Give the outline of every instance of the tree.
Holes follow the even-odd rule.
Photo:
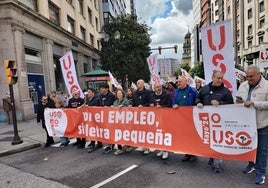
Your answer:
[[[189,73],[192,77],[197,76],[204,79],[204,71],[203,62],[196,62],[194,66],[194,67],[189,70]]]
[[[187,71],[187,73],[190,69],[190,67],[188,63],[182,63],[184,64],[180,64],[178,69],[174,74],[174,76],[178,76],[182,74],[181,69],[183,69]]]
[[[109,40],[104,40],[104,37],[101,41],[102,48],[101,51],[100,56],[102,67],[102,69],[107,71],[110,70],[117,80],[121,82],[123,87],[124,85],[125,87],[126,75],[128,76],[129,83],[134,82],[139,79],[143,79],[148,83],[150,76],[149,69],[147,63],[147,58],[150,54],[150,49],[149,44],[151,41],[149,34],[148,35],[149,27],[145,24],[139,24],[137,21],[137,16],[133,15],[128,15],[126,16],[119,16],[114,18],[103,26],[103,31],[108,37],[109,35]],[[114,34],[119,31],[120,35],[120,39],[116,39]]]

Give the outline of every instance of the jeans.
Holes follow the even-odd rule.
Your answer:
[[[267,127],[260,129],[257,130],[258,134],[258,144],[257,148],[256,165],[256,173],[264,175],[266,172],[267,163],[268,151],[268,125]]]

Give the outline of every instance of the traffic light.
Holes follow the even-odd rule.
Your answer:
[[[162,47],[160,46],[158,46],[158,49],[160,56],[161,54]]]
[[[17,83],[18,78],[17,74],[16,61],[8,60],[4,60],[4,64],[6,73],[6,78],[8,86],[9,85],[13,85]]]
[[[178,45],[174,45],[174,50],[176,54],[177,52]]]

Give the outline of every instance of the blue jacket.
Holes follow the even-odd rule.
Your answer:
[[[194,106],[195,104],[195,99],[197,95],[197,93],[198,93],[196,89],[191,87],[192,86],[187,85],[186,89],[189,91],[187,91],[186,100],[186,105],[184,106]],[[176,104],[178,104],[179,100],[178,102],[178,95],[181,90],[180,88],[177,88],[174,93],[174,97],[172,102],[172,106]]]

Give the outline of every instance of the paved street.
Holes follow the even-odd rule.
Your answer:
[[[86,149],[78,149],[72,146],[68,146],[64,148],[60,148],[56,146],[48,148],[39,147],[28,151],[3,157],[0,158],[1,175],[0,182],[0,187],[64,187],[64,186],[77,188],[92,187],[136,187],[168,187],[191,188],[197,187],[202,188],[206,188],[210,187],[217,188],[241,187],[245,188],[260,187],[266,187],[267,183],[261,186],[256,186],[253,182],[253,174],[246,175],[241,172],[247,162],[235,161],[224,161],[224,172],[221,174],[215,174],[207,165],[207,158],[200,158],[194,162],[181,163],[182,154],[170,154],[169,160],[163,160],[156,156],[156,151],[146,156],[136,150],[130,153],[124,153],[119,156],[111,154],[103,154],[102,150],[98,150],[93,153],[89,154]]]

